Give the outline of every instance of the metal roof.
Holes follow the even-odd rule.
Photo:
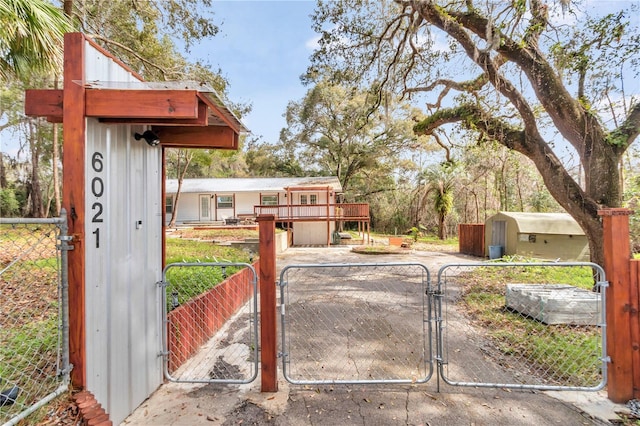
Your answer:
[[[283,178],[216,178],[184,179],[182,183],[181,193],[202,193],[223,192],[227,193],[240,192],[267,192],[284,191],[289,187],[303,187],[314,186],[320,188],[330,187],[336,192],[342,192],[342,187],[337,177],[287,177]],[[167,179],[165,189],[167,194],[176,193],[178,184],[177,179]]]
[[[495,216],[502,215],[511,218],[516,222],[519,233],[561,234],[572,235],[584,235],[584,232],[572,216],[567,213],[543,213],[521,212],[500,212]]]

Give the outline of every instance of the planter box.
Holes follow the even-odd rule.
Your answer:
[[[404,239],[403,237],[389,237],[389,245],[392,246],[402,246]]]

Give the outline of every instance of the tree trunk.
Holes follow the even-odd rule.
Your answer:
[[[37,218],[44,217],[43,210],[43,205],[42,194],[39,175],[39,147],[40,145],[39,136],[35,128],[35,124],[31,121],[29,124],[29,135],[31,158],[31,165],[30,188],[31,192],[30,197],[30,216]]]
[[[64,0],[63,3],[63,10],[65,14],[69,17],[72,17],[73,13],[73,0]]]
[[[447,233],[446,228],[445,215],[443,214],[439,214],[439,223],[438,236],[440,240],[442,240],[446,239],[446,235]]]
[[[178,186],[176,194],[174,200],[172,213],[170,221],[168,225],[169,228],[174,228],[176,223],[178,208],[178,204],[181,192],[182,181],[184,181],[182,179],[178,179]]]
[[[55,216],[59,216],[61,209],[61,191],[60,184],[58,162],[59,164],[59,128],[58,123],[53,123],[53,134],[52,161],[53,183],[53,188],[55,204]],[[58,90],[58,75],[56,74],[54,78],[54,88]]]
[[[176,170],[178,173],[178,185],[174,202],[172,214],[168,227],[172,228],[176,226],[175,225],[177,218],[178,207],[182,184],[191,161],[193,159],[193,155],[190,155],[188,150],[179,150],[177,154],[177,165]],[[184,168],[180,171],[180,158],[181,152],[184,152],[185,162]]]

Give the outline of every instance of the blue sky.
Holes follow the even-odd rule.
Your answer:
[[[221,30],[219,34],[193,47],[189,55],[190,59],[199,59],[210,65],[215,70],[220,69],[229,82],[229,97],[232,101],[252,104],[253,111],[242,120],[254,135],[261,135],[265,141],[272,143],[277,142],[281,128],[285,127],[284,115],[288,101],[301,99],[307,91],[298,78],[306,71],[317,35],[311,29],[311,16],[315,5],[315,1],[227,0],[213,2],[214,20]]]

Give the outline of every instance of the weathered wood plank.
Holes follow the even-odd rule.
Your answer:
[[[43,117],[58,117],[62,120],[63,112],[63,90],[61,89],[56,90],[52,89],[36,90],[38,89],[30,89],[25,91],[25,114],[29,116]]]
[[[153,130],[159,136],[162,147],[182,147],[205,148],[230,149],[238,149],[238,135],[232,128],[221,126],[210,126],[198,127],[188,126],[184,127],[178,126],[173,126],[169,127],[154,127]]]
[[[86,89],[86,105],[85,112],[88,117],[111,118],[147,118],[151,119],[170,118],[194,119],[198,118],[198,100],[196,91],[188,90],[148,90]]]

